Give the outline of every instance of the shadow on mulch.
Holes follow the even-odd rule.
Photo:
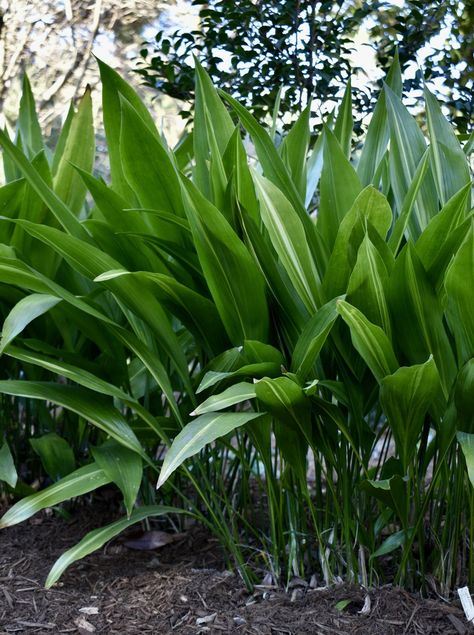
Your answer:
[[[464,635],[474,632],[474,628],[468,627],[458,600],[450,604],[437,600],[424,599],[396,588],[386,587],[370,591],[370,613],[360,614],[367,595],[363,589],[344,586],[321,590],[302,585],[294,587],[288,594],[269,588],[259,588],[254,595],[249,595],[238,577],[225,570],[220,549],[215,541],[200,530],[189,531],[185,539],[153,552],[131,551],[117,541],[72,566],[53,589],[45,590],[42,586],[53,563],[64,550],[77,542],[87,531],[114,519],[109,506],[100,503],[90,508],[78,508],[69,522],[57,516],[41,514],[27,522],[0,532],[0,635],[15,633],[55,634],[59,633],[140,635],[144,633],[167,634],[229,633],[259,635]],[[334,607],[340,600],[352,600],[342,612]]]

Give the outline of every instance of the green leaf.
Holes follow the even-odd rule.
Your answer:
[[[241,382],[231,386],[218,395],[211,396],[202,403],[190,414],[193,416],[218,411],[239,403],[255,398],[256,394],[255,389],[255,385],[247,382]]]
[[[102,469],[107,477],[119,487],[123,494],[125,506],[128,517],[132,514],[133,506],[135,503],[141,482],[143,470],[141,457],[135,452],[128,449],[114,440],[110,440],[97,447],[91,448],[93,457],[98,466]]]
[[[324,161],[320,186],[320,204],[317,219],[317,228],[329,253],[332,251],[341,222],[354,203],[362,188],[360,181],[353,167],[348,160],[335,136],[326,126],[324,132]]]
[[[289,132],[284,138],[279,148],[281,156],[294,182],[302,200],[306,200],[306,184],[307,180],[306,169],[306,158],[308,150],[310,138],[309,124],[311,108],[309,104],[303,111],[291,128]]]
[[[348,325],[351,332],[352,343],[366,363],[379,383],[384,377],[393,373],[399,367],[390,341],[382,329],[369,321],[359,310],[343,300],[338,300],[337,305],[337,311]]]
[[[69,132],[64,144],[53,182],[53,187],[55,192],[75,215],[79,214],[83,206],[86,195],[86,188],[75,168],[72,164],[81,168],[87,172],[92,172],[95,156],[95,145],[91,96],[89,87],[87,88],[79,104],[78,110],[72,119]]]
[[[35,155],[44,150],[44,145],[40,126],[37,117],[35,103],[29,80],[26,72],[23,77],[22,90],[18,120],[18,127],[22,142],[22,145],[28,157],[32,159]]]
[[[14,161],[21,171],[30,185],[38,194],[46,205],[53,213],[59,222],[68,233],[84,240],[88,241],[88,234],[74,214],[47,184],[38,172],[31,164],[26,157],[10,140],[7,134],[0,130],[0,143],[3,147],[5,154]]]
[[[445,396],[448,396],[456,371],[456,365],[450,342],[443,321],[443,309],[412,244],[408,243],[397,258],[389,283],[388,296],[392,319],[392,323],[397,326],[394,336],[395,341],[410,364],[420,364],[432,354],[441,375]]]
[[[101,429],[125,446],[137,453],[143,455],[144,451],[135,435],[122,415],[109,401],[88,390],[74,386],[45,382],[6,380],[0,382],[0,393],[29,398],[49,401],[75,412]]]
[[[122,166],[124,175],[139,201],[142,207],[160,209],[178,216],[183,216],[183,205],[179,177],[167,151],[157,137],[151,133],[148,127],[139,115],[125,99],[121,99],[122,122],[121,127],[120,146]],[[178,229],[168,223],[161,221],[158,216],[152,216],[149,221],[153,223],[154,230],[159,237],[166,240],[179,241],[181,233]]]
[[[261,211],[262,219],[266,227],[273,245],[291,281],[308,311],[313,313],[319,305],[319,276],[308,243],[304,227],[290,203],[273,183],[263,177],[259,177],[255,171],[254,176]]]
[[[382,256],[366,234],[359,248],[356,261],[348,283],[347,294],[347,301],[361,310],[368,320],[382,328],[387,335],[391,337],[391,324],[388,306],[385,294],[385,290],[387,286],[389,275]]]
[[[372,186],[367,186],[359,195],[339,226],[334,248],[329,259],[323,282],[324,297],[328,300],[346,292],[348,281],[354,265],[357,252],[367,232],[367,228],[372,227],[384,241],[392,222],[392,212],[386,197]]]
[[[415,245],[415,249],[425,269],[429,274],[436,271],[436,264],[438,260],[440,252],[440,246],[445,243],[449,235],[461,224],[465,217],[465,211],[471,195],[471,186],[467,185],[451,197],[438,214],[432,219],[427,227],[423,232]]]
[[[10,449],[7,443],[5,441],[0,448],[0,481],[6,482],[11,488],[15,488],[18,480],[18,476]]]
[[[443,205],[461,189],[471,183],[470,172],[466,157],[457,139],[453,128],[443,115],[439,103],[425,85],[424,92],[426,107],[426,111],[431,143],[431,149],[432,169],[439,198]]]
[[[188,458],[196,454],[208,444],[229,433],[241,426],[261,416],[263,413],[210,413],[202,415],[186,425],[174,440],[165,457],[156,488],[160,488],[173,472]]]
[[[474,434],[459,431],[455,434],[463,452],[466,464],[468,475],[472,486],[474,487]]]
[[[0,528],[8,527],[19,523],[29,518],[38,512],[48,507],[52,507],[69,499],[83,495],[109,483],[110,480],[94,462],[78,469],[73,473],[44,489],[21,500],[8,510],[0,519]]]
[[[189,181],[184,181],[187,193],[187,212],[200,262],[213,299],[231,342],[236,345],[241,344],[245,339],[266,340],[268,331],[268,311],[263,280],[260,272],[245,246],[224,217]]]
[[[22,332],[27,325],[39,316],[41,316],[59,303],[61,299],[53,295],[41,294],[32,294],[22,299],[15,305],[6,318],[3,325],[0,346],[0,355],[8,345],[18,334]]]
[[[46,473],[55,481],[66,476],[75,470],[76,464],[73,451],[68,442],[53,431],[40,437],[29,439],[30,443],[34,450],[39,456]]]
[[[402,103],[398,96],[394,94],[389,87],[385,85],[385,90],[390,127],[390,175],[391,183],[398,209],[402,210],[404,201],[410,186],[416,174],[417,168],[426,150],[426,143],[423,135],[415,120]],[[438,199],[433,179],[431,174],[427,174],[420,189],[418,198],[410,218],[409,225],[412,237],[416,239],[428,224],[430,219],[438,212]]]
[[[122,159],[120,146],[121,132],[121,110],[120,96],[122,95],[139,115],[149,129],[151,134],[158,136],[152,117],[131,86],[125,81],[111,68],[101,61],[97,59],[99,67],[102,85],[102,102],[104,126],[106,135],[112,181],[112,187],[130,206],[134,205],[136,198],[125,177],[122,166]]]
[[[264,176],[273,182],[281,191],[290,202],[296,211],[301,216],[305,216],[306,214],[302,199],[290,175],[276,149],[271,138],[265,130],[245,108],[237,101],[222,91],[218,92],[230,105],[239,117],[243,125],[249,134],[254,144],[258,159],[262,167]]]
[[[266,376],[279,375],[281,372],[281,364],[273,362],[261,362],[257,363],[246,364],[236,370],[230,371],[208,371],[204,376],[196,392],[199,393],[210,388],[221,381],[238,377],[243,377],[256,378]]]
[[[292,357],[291,370],[296,373],[301,381],[305,380],[315,363],[333,325],[338,316],[336,305],[338,300],[346,298],[340,295],[322,306],[306,324],[296,344]]]
[[[400,368],[393,374],[381,379],[380,398],[381,405],[389,421],[394,437],[399,457],[405,473],[417,450],[417,442],[422,429],[426,413],[434,403],[439,391],[440,381],[434,358],[430,357],[428,361],[423,364]]]
[[[354,124],[352,108],[352,99],[351,92],[352,90],[351,79],[349,78],[334,126],[334,134],[339,142],[345,156],[350,160],[351,150],[351,141],[353,130],[353,124]]]
[[[376,187],[378,184],[373,180],[376,174],[385,154],[389,139],[389,132],[385,92],[382,90],[377,101],[366,135],[357,169],[360,180],[363,186],[373,183]],[[397,96],[401,97],[402,93],[402,80],[398,54],[397,50],[385,82]]]
[[[403,546],[406,542],[407,538],[407,531],[401,530],[396,532],[389,536],[375,552],[371,554],[370,558],[371,560],[388,554]]]
[[[474,276],[474,220],[471,220],[470,227],[464,240],[453,260],[446,274],[445,283],[447,298],[447,313],[448,321],[455,338],[459,362],[465,362],[474,356],[474,323],[473,302]]]
[[[150,517],[168,514],[182,513],[182,510],[171,507],[156,505],[154,506],[145,506],[134,511],[128,518],[119,520],[104,527],[96,529],[90,532],[77,544],[62,554],[60,558],[54,564],[45,582],[45,588],[51,588],[67,568],[77,560],[81,559],[100,548],[106,543],[129,527]]]
[[[156,291],[156,296],[168,309],[172,313],[181,320],[186,327],[203,343],[206,349],[211,355],[221,351],[227,347],[228,341],[226,334],[215,305],[207,298],[186,287],[170,276],[162,274],[147,272],[129,272],[121,270],[106,272],[95,279],[96,282],[110,280],[127,274],[142,284],[147,282],[151,283]]]

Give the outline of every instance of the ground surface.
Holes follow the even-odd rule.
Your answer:
[[[100,551],[73,565],[53,589],[45,590],[42,585],[51,566],[61,553],[80,539],[86,531],[104,523],[104,508],[95,509],[81,508],[67,521],[56,515],[40,515],[23,524],[0,532],[0,635],[15,633],[58,634],[62,633],[139,635],[143,633],[166,634],[230,633],[260,635],[429,635],[459,635],[471,633],[458,602],[447,603],[439,600],[422,600],[417,596],[389,587],[370,592],[370,612],[359,614],[367,595],[363,590],[343,586],[327,590],[313,589],[302,581],[286,594],[271,588],[259,588],[252,596],[246,592],[239,578],[225,571],[217,544],[202,531],[189,531],[182,540],[155,551],[133,551],[116,541]],[[342,612],[334,607],[337,603],[349,599],[353,600]]]

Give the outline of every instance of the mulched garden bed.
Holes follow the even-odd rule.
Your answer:
[[[269,587],[260,586],[252,596],[245,589],[239,577],[226,571],[218,544],[202,530],[193,529],[181,540],[154,551],[136,551],[128,549],[120,539],[72,566],[53,589],[45,590],[43,585],[49,570],[58,556],[82,537],[84,533],[113,519],[112,506],[100,501],[91,507],[77,508],[69,521],[55,514],[41,514],[20,525],[0,532],[0,635],[15,633],[55,634],[59,633],[140,635],[144,633],[163,634],[230,633],[260,635],[426,635],[430,634],[459,635],[474,633],[474,629],[468,626],[459,602],[448,603],[438,599],[424,599],[396,588],[386,587],[370,591],[370,611],[359,613],[367,602],[365,590],[343,585],[329,589],[312,588],[303,581],[297,581],[288,593]],[[342,612],[335,607],[338,601],[351,599],[350,603]]]

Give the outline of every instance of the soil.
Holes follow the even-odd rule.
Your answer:
[[[15,633],[53,634],[58,633],[129,635],[151,633],[158,635],[208,633],[212,635],[229,633],[255,635],[460,635],[474,633],[474,628],[468,625],[458,600],[425,599],[390,586],[369,590],[343,585],[327,589],[313,588],[305,580],[295,580],[287,593],[268,585],[260,585],[252,595],[247,592],[240,578],[226,570],[219,546],[213,538],[198,528],[191,529],[180,540],[154,551],[138,551],[127,548],[122,537],[69,568],[58,583],[48,591],[43,586],[49,569],[63,551],[80,540],[84,533],[113,519],[114,515],[106,501],[98,501],[91,507],[78,508],[68,520],[52,512],[40,514],[24,523],[0,532],[0,635]],[[342,611],[335,606],[343,600],[351,601]]]

